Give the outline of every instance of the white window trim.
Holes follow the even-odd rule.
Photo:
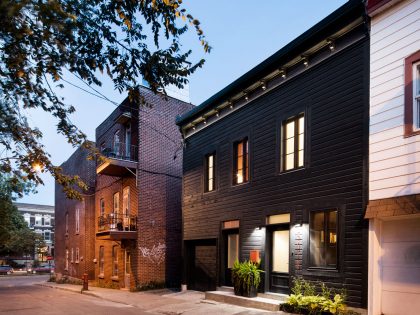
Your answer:
[[[75,262],[74,261],[74,250],[75,249],[71,248],[71,263]]]

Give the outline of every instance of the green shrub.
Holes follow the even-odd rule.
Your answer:
[[[320,295],[316,293],[316,286],[312,283],[301,278],[295,278],[293,281],[292,293],[285,303],[283,303],[281,309],[287,312],[292,312],[300,314],[318,315],[319,314],[346,314],[346,305],[345,303],[346,295],[344,291],[338,292],[332,288],[328,288],[324,283],[320,283],[321,293]]]
[[[165,282],[158,282],[152,281],[150,282],[138,284],[134,289],[131,289],[131,291],[145,291],[158,289],[162,289],[166,287]]]

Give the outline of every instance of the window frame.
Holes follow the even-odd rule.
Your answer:
[[[66,212],[65,217],[65,227],[66,235],[68,235],[69,231],[69,217],[68,212]]]
[[[309,243],[308,250],[308,269],[313,270],[326,270],[339,271],[339,262],[340,250],[339,246],[340,240],[340,212],[338,208],[333,208],[329,207],[324,209],[318,209],[309,211],[308,238]],[[317,266],[312,263],[311,252],[311,228],[313,219],[312,218],[313,214],[318,213],[324,213],[324,224],[323,228],[324,236],[324,253],[326,248],[328,245],[327,239],[327,235],[329,235],[330,230],[327,223],[328,219],[325,213],[331,213],[336,211],[336,227],[335,231],[336,237],[335,248],[336,246],[335,265],[333,266],[324,265],[320,266]]]
[[[79,262],[80,256],[79,247],[76,247],[75,254],[75,263],[78,264]]]
[[[69,267],[69,251],[67,247],[66,250],[65,254],[66,254],[65,266],[64,270],[68,271]]]
[[[416,65],[420,66],[420,49],[418,51],[405,58],[404,63],[404,79],[405,83],[404,96],[404,136],[407,137],[414,136],[420,134],[420,113],[417,113],[418,120],[417,122],[419,127],[415,126],[416,121],[415,121],[414,86],[413,82],[414,80],[415,73],[413,70]],[[420,80],[420,72],[419,76],[418,80]]]
[[[75,210],[75,234],[79,234],[80,230],[80,208],[77,207]]]
[[[307,127],[307,116],[305,112],[300,112],[300,113],[290,117],[285,120],[281,121],[280,134],[280,142],[281,140],[280,149],[280,173],[290,172],[298,170],[305,168],[307,159],[306,155],[307,147]],[[294,122],[294,136],[293,134],[294,142],[294,150],[293,154],[294,162],[293,168],[286,169],[286,148],[287,144],[286,133],[286,125],[292,121]],[[299,121],[302,117],[304,118],[303,135],[303,162],[302,166],[299,166]]]
[[[217,190],[216,181],[217,180],[216,175],[216,151],[213,151],[213,152],[206,154],[204,160],[204,193],[213,192]],[[212,155],[213,159],[212,174],[212,183],[213,187],[210,191],[209,186],[209,179],[210,181],[209,174],[209,159]]]
[[[112,277],[114,278],[118,278],[119,269],[118,266],[118,245],[114,245],[112,248]]]
[[[250,152],[249,147],[250,145],[248,136],[234,142],[233,145],[233,155],[232,178],[232,185],[235,186],[246,184],[250,181]],[[242,156],[243,160],[242,162],[243,166],[242,171],[243,181],[238,183],[238,147],[241,143],[243,144],[242,149]]]
[[[105,251],[104,246],[100,246],[99,249],[99,276],[103,276],[104,275],[104,271],[105,255]]]
[[[100,216],[104,216],[105,214],[105,202],[104,198],[100,198],[99,203],[100,203],[99,208],[100,212]]]

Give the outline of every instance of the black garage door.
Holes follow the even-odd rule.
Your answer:
[[[187,259],[187,284],[189,289],[201,291],[212,291],[216,289],[217,267],[217,247],[215,239],[208,239],[204,240],[186,241]]]

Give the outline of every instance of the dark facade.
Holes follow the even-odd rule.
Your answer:
[[[93,241],[95,236],[94,214],[95,209],[94,198],[96,178],[95,169],[95,161],[87,159],[89,152],[81,146],[61,165],[64,174],[72,176],[77,175],[87,184],[88,190],[82,192],[82,200],[73,200],[67,199],[62,187],[56,183],[55,194],[55,205],[56,227],[55,240],[56,244],[55,267],[55,271],[58,277],[66,276],[81,279],[83,274],[87,273],[90,279],[94,279],[94,254],[95,245]]]
[[[192,289],[211,290],[218,286],[231,285],[229,265],[235,257],[241,260],[259,257],[265,273],[261,291],[288,293],[292,277],[301,276],[308,280],[322,281],[331,286],[347,290],[349,304],[365,308],[367,297],[367,225],[363,218],[366,205],[367,150],[368,136],[369,43],[363,4],[358,1],[350,1],[304,34],[189,113],[177,120],[185,139],[183,170],[183,224],[184,282]],[[293,134],[295,138],[287,136],[287,124],[301,117],[303,129]],[[214,190],[207,191],[210,173],[214,175]],[[208,155],[214,155],[213,168],[209,174]],[[295,158],[293,166],[287,165],[290,151]],[[294,138],[294,148],[290,149],[287,140]],[[303,146],[298,140],[302,132]]]

